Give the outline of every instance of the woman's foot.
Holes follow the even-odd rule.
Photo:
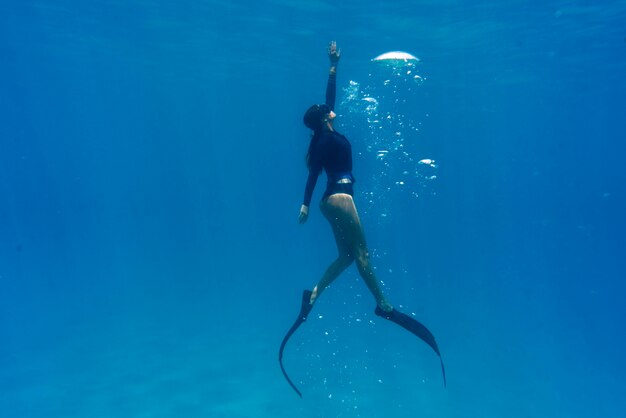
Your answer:
[[[310,304],[313,305],[316,299],[318,294],[318,289],[316,285],[312,291],[310,299]]]
[[[393,310],[393,306],[387,301],[385,300],[381,300],[383,301],[378,302],[378,306],[385,312],[390,312]]]

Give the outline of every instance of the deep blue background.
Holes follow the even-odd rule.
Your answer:
[[[432,417],[622,416],[626,391],[624,351],[626,220],[625,115],[626,101],[626,1],[513,1],[301,2],[0,1],[0,408],[10,417],[189,416]],[[436,334],[448,369],[448,390],[442,390],[436,358],[416,341],[373,317],[374,303],[352,269],[324,295],[311,319],[290,344],[284,360],[306,398],[300,402],[283,380],[275,358],[279,341],[296,314],[300,290],[312,287],[336,251],[328,228],[315,204],[305,227],[296,223],[306,175],[303,159],[309,137],[300,116],[311,103],[322,101],[327,68],[326,43],[335,38],[343,50],[339,71],[340,100],[351,80],[381,93],[386,77],[370,59],[389,50],[406,50],[420,57],[423,85],[382,97],[379,107],[419,123],[419,130],[404,131],[407,150],[416,159],[435,158],[437,180],[426,184],[417,197],[400,190],[365,203],[383,169],[365,142],[385,140],[393,131],[368,138],[360,116],[339,108],[339,124],[353,143],[359,205],[374,260],[393,303],[417,314]]]

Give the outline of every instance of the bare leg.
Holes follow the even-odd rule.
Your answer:
[[[320,204],[322,212],[329,222],[332,228],[338,251],[338,257],[328,268],[318,283],[313,290],[311,298],[312,305],[316,298],[354,261],[354,257],[350,254],[350,250],[344,238],[345,234],[340,224],[336,220],[335,209],[325,200]]]
[[[378,305],[385,311],[391,311],[392,307],[385,297],[369,261],[369,254],[362,227],[352,197],[347,194],[335,194],[328,197],[322,204],[322,212],[332,226],[339,252],[339,257],[329,268],[314,290],[311,299],[312,303],[318,295],[355,259],[358,270],[366,285],[374,297]]]
[[[318,283],[314,288],[312,292],[311,299],[312,305],[318,296],[319,297],[324,290],[354,261],[350,258],[339,257],[329,266],[323,276]]]

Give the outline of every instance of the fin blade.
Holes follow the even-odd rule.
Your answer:
[[[377,305],[375,312],[376,315],[395,323],[418,337],[433,349],[440,359],[444,385],[446,388],[446,378],[444,364],[437,344],[434,336],[427,327],[415,319],[395,309],[389,312],[384,311]]]
[[[282,361],[284,349],[287,343],[291,337],[303,322],[305,322],[312,308],[310,303],[311,291],[305,290],[303,292],[301,310],[297,318],[282,340],[279,350],[279,363],[283,374],[289,384],[302,399],[302,395],[301,393],[289,377],[285,369]]]

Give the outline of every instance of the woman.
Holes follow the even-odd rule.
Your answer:
[[[312,194],[322,169],[326,170],[328,180],[327,187],[320,205],[321,211],[331,225],[338,250],[338,257],[328,268],[311,293],[309,304],[313,305],[318,296],[354,261],[357,265],[360,274],[381,309],[386,312],[392,311],[392,307],[385,298],[369,261],[369,256],[364,234],[353,199],[353,185],[351,145],[347,138],[336,131],[333,126],[336,115],[334,111],[336,92],[336,74],[340,53],[335,42],[330,42],[328,53],[331,63],[326,92],[326,103],[322,105],[313,105],[306,112],[303,119],[304,123],[313,133],[306,158],[309,174],[305,190],[304,200],[300,210],[299,222],[303,223],[307,221]]]
[[[439,350],[432,334],[418,321],[394,309],[386,299],[369,261],[369,256],[365,237],[353,199],[353,185],[355,180],[352,174],[352,156],[350,143],[346,137],[336,131],[333,126],[336,115],[334,111],[336,92],[336,79],[337,65],[341,54],[334,41],[328,46],[328,55],[331,63],[326,91],[326,103],[321,105],[313,105],[306,112],[303,119],[305,125],[313,131],[306,158],[309,173],[298,221],[304,224],[308,218],[310,202],[319,175],[324,168],[327,175],[327,186],[320,205],[321,211],[331,225],[338,250],[338,258],[331,263],[318,283],[312,291],[304,290],[300,314],[295,322],[284,338],[279,351],[279,362],[284,375],[295,391],[302,396],[298,390],[287,375],[282,363],[282,356],[285,344],[301,323],[305,321],[319,295],[354,261],[361,276],[377,303],[375,314],[398,324],[416,335],[430,345],[441,358]],[[442,369],[445,383],[445,372],[441,361]]]

